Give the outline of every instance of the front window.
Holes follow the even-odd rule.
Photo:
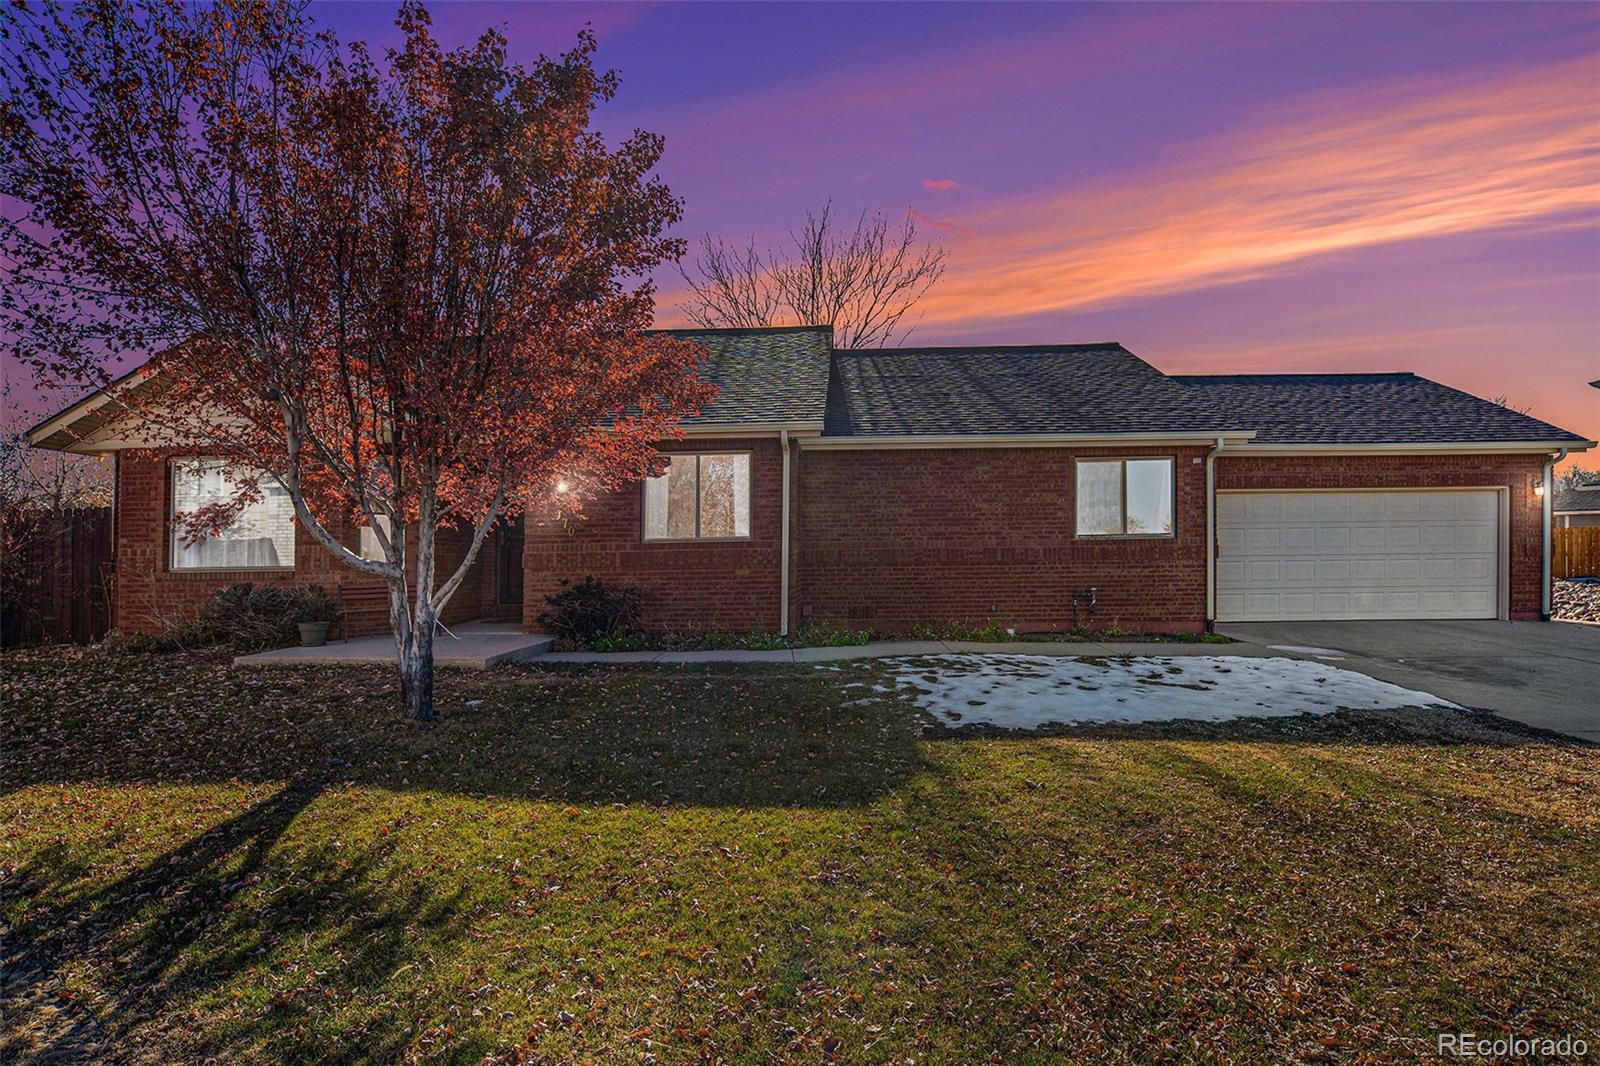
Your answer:
[[[260,485],[260,499],[246,506],[227,528],[198,542],[188,543],[182,516],[208,506],[227,502],[237,495],[239,483],[226,462],[216,459],[189,459],[173,463],[171,477],[171,546],[170,565],[173,570],[236,569],[293,569],[295,544],[295,514],[289,495],[282,487],[266,479]]]
[[[1136,459],[1078,460],[1076,468],[1076,522],[1078,536],[1171,536],[1173,532],[1174,461],[1170,458]]]
[[[736,539],[750,536],[750,457],[748,453],[673,455],[664,474],[646,480],[644,492],[644,540]]]
[[[359,554],[360,558],[371,561],[388,561],[384,551],[378,535],[380,529],[385,538],[392,538],[390,521],[387,515],[376,513],[373,517],[373,525],[363,526],[360,531]]]

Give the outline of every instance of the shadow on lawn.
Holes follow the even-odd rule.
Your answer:
[[[168,1028],[174,1045],[189,1048],[198,1060],[236,1046],[262,1045],[285,1061],[394,1062],[417,1035],[410,1024],[416,1010],[400,1002],[352,1021],[334,1047],[310,1025],[317,1007],[325,1019],[327,990],[353,988],[417,959],[419,941],[465,936],[465,887],[441,896],[418,884],[401,894],[376,874],[381,855],[362,849],[296,856],[293,861],[320,872],[316,878],[291,878],[272,866],[271,849],[299,815],[326,790],[320,783],[297,782],[105,887],[29,917],[32,942],[8,944],[7,955],[16,956],[5,998],[12,1003],[48,998],[60,975],[84,964],[117,977],[92,1005],[92,1017],[56,1042],[41,1040],[18,1062],[121,1061],[128,1036],[152,1019]],[[305,936],[324,946],[321,958],[334,960],[316,972],[282,974],[275,994],[262,1003],[242,1004],[206,1029],[205,1043],[195,1044],[171,1009],[229,985],[239,974],[263,964],[277,942]],[[17,871],[0,890],[0,900],[25,899],[63,881],[62,871],[44,858]],[[489,1045],[461,1049],[468,1059],[481,1058]],[[262,883],[272,886],[263,900],[251,891]],[[86,1013],[78,1003],[62,1002],[61,1007]]]

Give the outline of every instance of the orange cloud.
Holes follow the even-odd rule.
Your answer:
[[[908,214],[918,222],[935,229],[944,230],[950,230],[955,228],[956,224],[953,220],[935,218],[915,209],[911,209]]]
[[[924,179],[922,184],[925,189],[939,191],[947,191],[958,187],[958,182],[952,179]]]
[[[1364,247],[1538,221],[1553,225],[1594,224],[1600,201],[1600,124],[1595,117],[1591,61],[1585,58],[1448,91],[1389,87],[1327,96],[1278,115],[1264,126],[1178,148],[1184,156],[1167,167],[1032,196],[998,200],[956,218],[947,274],[919,308],[923,325],[960,325],[1110,304],[1281,273],[1309,260]]]

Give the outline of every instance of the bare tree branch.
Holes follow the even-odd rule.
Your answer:
[[[946,252],[936,245],[919,240],[915,219],[909,212],[897,228],[881,213],[862,213],[847,233],[835,227],[829,202],[817,213],[808,211],[804,225],[791,233],[787,250],[759,252],[753,235],[742,249],[707,233],[693,265],[678,267],[692,294],[682,310],[698,326],[746,328],[781,324],[826,324],[833,328],[838,347],[866,348],[904,340],[912,328],[903,322],[921,298],[943,276]]]

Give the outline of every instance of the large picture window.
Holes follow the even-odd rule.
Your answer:
[[[1174,461],[1170,458],[1135,459],[1078,460],[1076,467],[1076,531],[1078,536],[1173,536]]]
[[[675,455],[663,475],[646,480],[644,491],[644,540],[738,539],[750,536],[750,482],[751,456],[747,453]]]
[[[287,491],[265,480],[261,485],[261,499],[246,506],[232,524],[214,536],[188,544],[181,517],[207,506],[228,501],[237,494],[238,484],[225,461],[214,459],[187,459],[177,461],[171,466],[170,565],[173,570],[240,569],[293,569],[295,549],[295,514]]]

